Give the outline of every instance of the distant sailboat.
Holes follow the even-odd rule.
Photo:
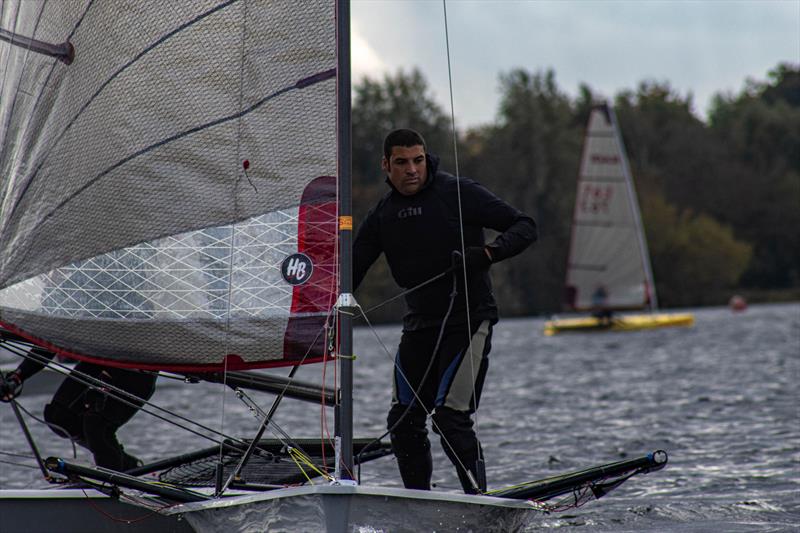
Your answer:
[[[593,313],[587,317],[556,319],[546,322],[544,334],[551,335],[565,331],[620,330],[634,330],[668,326],[689,326],[693,324],[693,316],[687,313],[673,314],[656,313],[658,306],[654,281],[638,203],[622,139],[613,109],[609,104],[596,105],[591,111],[584,146],[575,205],[566,282],[566,304],[570,310]],[[650,310],[648,314],[616,316],[611,313],[630,310]]]

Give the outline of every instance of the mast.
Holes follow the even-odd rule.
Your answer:
[[[341,475],[342,479],[352,479],[353,465],[353,413],[352,324],[351,311],[354,305],[352,290],[352,208],[351,181],[351,110],[350,63],[350,19],[349,0],[337,0],[336,5],[337,29],[337,105],[338,114],[337,127],[338,146],[337,169],[339,195],[339,289],[338,314],[339,358],[341,366],[341,403],[337,411],[339,435],[341,439],[341,452],[340,460],[343,470]]]
[[[650,262],[649,252],[644,233],[644,228],[641,218],[641,214],[628,162],[628,158],[622,138],[621,133],[613,106],[606,103],[605,106],[607,110],[621,155],[621,164],[625,179],[625,183],[628,190],[628,195],[629,205],[634,221],[636,228],[637,239],[646,279],[649,304],[650,311],[655,311],[658,306],[653,274]]]

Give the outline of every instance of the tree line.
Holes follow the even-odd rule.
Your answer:
[[[800,65],[778,64],[763,81],[750,80],[738,94],[716,94],[707,124],[692,114],[692,95],[682,96],[666,82],[643,82],[635,89],[619,92],[613,99],[640,204],[660,305],[669,308],[723,304],[736,291],[758,298],[800,296]],[[442,157],[442,168],[455,174],[457,146],[459,175],[473,177],[537,221],[541,239],[521,256],[494,266],[491,273],[504,316],[562,312],[567,258],[583,137],[591,108],[598,95],[586,84],[573,99],[558,87],[554,71],[532,72],[518,68],[500,75],[501,98],[495,118],[490,124],[453,133],[448,113],[435,103],[424,76],[417,70],[401,71],[378,80],[365,78],[355,85],[352,118],[353,144],[353,204],[356,226],[387,189],[380,166],[383,136],[396,127],[412,127],[424,135],[430,151]],[[363,308],[372,308],[399,293],[383,261],[374,266],[357,295]],[[397,299],[373,311],[372,320],[398,320],[403,304]]]

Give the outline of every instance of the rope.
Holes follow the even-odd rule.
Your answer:
[[[476,399],[474,358],[472,340],[472,323],[470,315],[468,279],[467,272],[462,205],[460,182],[461,178],[459,166],[458,146],[454,107],[454,97],[450,47],[446,0],[442,0],[448,73],[448,80],[454,155],[458,212],[461,250],[462,258],[462,269],[464,285],[464,293],[467,324],[467,348],[469,352],[469,363],[472,387],[472,398]],[[480,491],[477,480],[473,479],[469,469],[464,469],[467,476],[473,484],[473,488]],[[479,441],[476,437],[476,454],[478,461],[482,461]],[[476,435],[479,422],[477,409],[474,410]],[[453,452],[454,457],[458,457],[450,443],[446,443]]]
[[[454,267],[451,267],[437,275],[411,288],[401,292],[382,302],[362,312],[362,314],[366,319],[366,315],[379,308],[395,300],[419,289],[442,278],[446,275],[454,270]]]
[[[31,469],[36,470],[40,469],[39,468],[38,466],[30,465],[22,463],[12,462],[13,461],[0,460],[0,464],[5,464],[16,467],[22,467]]]
[[[313,482],[301,465],[303,464],[318,475],[329,481],[333,481],[335,479],[325,472],[324,472],[313,463],[309,456],[305,454],[302,450],[290,446],[287,451],[295,463],[312,486]]]

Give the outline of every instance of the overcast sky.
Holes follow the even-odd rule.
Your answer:
[[[767,73],[780,62],[800,63],[800,0],[447,0],[447,12],[456,120],[459,128],[490,122],[496,117],[500,73],[519,66],[533,72],[553,68],[559,88],[574,98],[582,82],[609,98],[622,89],[635,89],[642,80],[666,81],[683,96],[692,92],[695,114],[704,120],[713,95],[718,92],[739,93],[748,77],[766,81]],[[418,66],[425,76],[437,101],[450,113],[444,17],[441,0],[351,0],[353,82],[365,75],[380,80],[384,74]]]

